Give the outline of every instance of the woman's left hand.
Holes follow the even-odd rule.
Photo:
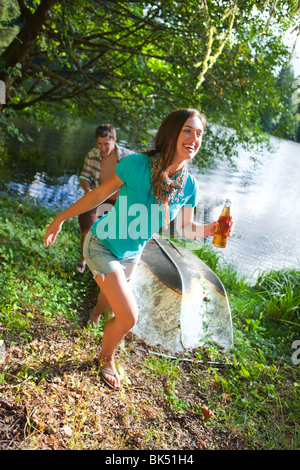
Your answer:
[[[209,224],[205,225],[205,229],[204,236],[214,236],[219,226],[219,222],[218,221],[214,221]],[[231,231],[233,224],[232,217],[230,217],[229,226],[227,231],[225,235],[227,236],[231,236]]]
[[[217,228],[219,227],[219,223],[216,221],[212,222],[211,223],[204,226],[204,236],[214,236]]]

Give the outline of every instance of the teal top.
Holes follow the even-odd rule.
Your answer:
[[[141,252],[147,242],[164,224],[164,218],[165,214],[162,206],[159,206],[154,195],[151,191],[151,167],[147,164],[151,157],[141,154],[133,154],[128,156],[119,162],[115,169],[118,176],[124,183],[120,191],[119,196],[115,205],[110,212],[104,215],[93,224],[92,231],[97,237],[113,254],[119,258],[126,258]],[[174,219],[182,207],[196,207],[198,196],[198,186],[194,177],[188,173],[183,190],[179,196],[179,202],[171,202],[169,208],[170,220]]]

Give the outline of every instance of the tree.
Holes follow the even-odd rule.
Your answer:
[[[69,115],[94,118],[100,115],[128,129],[133,141],[136,133],[146,136],[146,131],[155,127],[164,115],[174,107],[191,106],[200,108],[207,114],[208,120],[236,130],[235,137],[231,136],[224,150],[229,155],[234,138],[250,145],[261,140],[262,127],[261,116],[265,109],[273,109],[275,113],[281,99],[280,90],[275,87],[280,69],[288,62],[289,50],[284,44],[282,38],[287,29],[297,24],[299,5],[293,0],[285,1],[203,0],[151,1],[89,0],[62,1],[48,0],[9,0],[8,4],[18,11],[18,15],[10,18],[10,28],[18,28],[17,35],[5,46],[0,58],[0,78],[7,83],[8,97],[4,113],[6,117],[21,113],[31,119],[56,121]],[[206,156],[215,155],[211,145],[220,143],[214,134],[208,140],[211,144]]]
[[[293,104],[292,95],[289,90],[293,90],[293,84],[295,80],[293,70],[289,67],[280,71],[276,85],[281,94],[280,108],[277,108],[276,113],[271,109],[265,109],[261,117],[262,126],[263,130],[281,138],[292,139],[296,137],[298,124],[294,117],[297,113],[298,106],[295,102]]]

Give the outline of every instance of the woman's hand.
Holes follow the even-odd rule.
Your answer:
[[[203,226],[204,227],[204,237],[209,236],[214,236],[216,231],[217,230],[219,226],[219,222],[215,221]]]
[[[212,223],[205,225],[204,232],[204,236],[214,236],[216,232],[217,234],[218,232],[219,226],[219,222],[217,221],[212,222]],[[223,234],[226,236],[231,236],[231,232],[233,224],[233,221],[231,215],[230,217],[227,231]]]
[[[218,221],[215,221],[205,226],[205,235],[203,236],[214,236],[216,232],[217,233],[218,233],[220,224],[219,223]],[[233,221],[231,216],[230,216],[228,224],[228,228],[224,234],[226,236],[231,236],[231,232],[233,224]]]
[[[62,227],[63,223],[64,222],[59,219],[59,216],[47,227],[45,237],[45,243],[47,247],[51,244],[53,244],[56,238]]]

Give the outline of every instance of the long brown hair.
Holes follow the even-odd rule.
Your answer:
[[[197,116],[201,120],[204,130],[206,126],[206,117],[196,109],[190,108],[184,108],[175,110],[168,115],[166,117],[162,122],[155,138],[154,144],[154,148],[144,153],[151,157],[153,157],[158,154],[162,157],[162,165],[160,173],[156,176],[156,181],[152,181],[152,185],[155,185],[162,180],[167,170],[173,162],[176,150],[178,137],[185,123],[190,117]]]

